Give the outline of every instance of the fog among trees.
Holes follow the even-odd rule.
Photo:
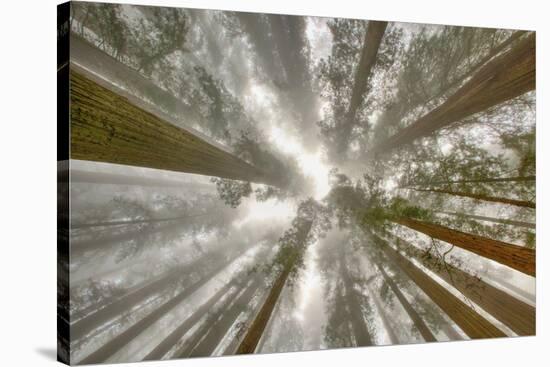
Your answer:
[[[70,259],[59,259],[68,269],[69,279],[58,279],[61,291],[70,290],[58,309],[70,326],[70,362],[80,364],[276,352],[535,335],[535,136],[535,33],[526,31],[125,5],[76,2],[71,5],[70,42],[70,96],[71,158],[69,166],[59,166],[58,180],[70,179]]]

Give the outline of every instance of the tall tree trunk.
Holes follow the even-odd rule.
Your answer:
[[[535,308],[505,292],[485,282],[481,279],[450,264],[445,263],[402,239],[394,236],[395,244],[408,255],[407,257],[416,259],[479,306],[519,335],[534,335],[536,326],[536,312]]]
[[[141,219],[127,220],[122,220],[108,221],[102,222],[74,224],[73,222],[71,225],[71,229],[78,229],[100,227],[105,227],[125,225],[129,225],[147,223],[155,223],[171,221],[180,221],[186,219],[195,218],[205,216],[210,213],[203,213],[201,214],[189,215],[172,217],[162,218]]]
[[[121,90],[75,66],[71,65],[71,158],[128,165],[191,173],[266,184],[277,186],[276,182],[264,172],[223,149],[210,143],[188,131],[171,123],[169,117],[153,107],[144,105]]]
[[[511,292],[512,294],[516,294],[528,300],[533,303],[536,303],[536,295],[530,293],[523,289],[503,279],[497,278],[485,274],[481,277],[489,279],[496,283],[508,291],[507,293]]]
[[[345,259],[345,253],[341,249],[339,257],[340,275],[341,275],[345,291],[345,295],[347,306],[349,311],[350,321],[357,346],[372,346],[372,340],[365,321],[361,307],[361,302],[356,293],[353,282],[350,276]]]
[[[239,346],[235,354],[253,354],[256,348],[274,309],[291,270],[291,268],[286,268],[280,274],[273,285],[268,296],[259,312],[256,316],[253,322]]]
[[[296,263],[296,259],[294,258],[287,262],[286,267],[283,269],[274,282],[268,295],[251,325],[237,349],[236,354],[250,354],[254,353],[264,331],[274,310],[280,295],[288,278]],[[305,249],[305,242],[312,225],[312,221],[308,221],[303,224],[305,229],[301,231],[303,235],[298,242],[298,245],[303,252]]]
[[[369,21],[366,33],[364,38],[363,45],[359,61],[355,73],[352,93],[348,110],[344,118],[344,122],[341,128],[341,140],[339,146],[339,152],[343,152],[347,148],[352,129],[356,122],[356,114],[364,98],[368,92],[367,87],[369,77],[376,62],[379,48],[388,23],[379,21]]]
[[[404,271],[414,283],[458,325],[470,338],[481,338],[504,337],[507,336],[495,326],[472,309],[455,296],[408,260],[398,252],[385,243],[381,248],[388,258]]]
[[[484,194],[477,194],[465,192],[450,190],[429,188],[431,189],[411,189],[418,192],[428,192],[439,193],[457,196],[461,197],[465,197],[483,201],[500,203],[505,204],[512,205],[520,207],[525,207],[535,209],[536,204],[533,202],[523,200],[511,199],[500,197],[489,196]]]
[[[411,183],[404,186],[399,187],[401,188],[406,188],[422,186],[426,186],[430,187],[434,185],[460,184],[465,183],[484,183],[507,182],[525,182],[536,181],[536,175],[530,176],[522,176],[510,177],[492,178],[470,179],[466,179],[450,181],[433,181],[417,183]]]
[[[114,299],[109,300],[105,304],[95,305],[90,309],[81,313],[83,316],[79,318],[73,318],[74,321],[71,326],[71,337],[74,341],[80,339],[93,330],[121,315],[125,311],[134,307],[142,303],[146,300],[157,294],[161,294],[168,289],[176,286],[190,275],[199,270],[205,257],[200,257],[202,258],[168,271],[154,279],[132,289],[127,293]]]
[[[199,123],[201,118],[194,108],[184,103],[182,99],[176,97],[171,93],[160,87],[144,75],[120,62],[116,59],[88,42],[88,41],[71,31],[70,38],[70,47],[71,63],[74,63],[94,73],[100,74],[107,80],[109,80],[138,95],[144,97],[173,116],[193,121],[193,123]]]
[[[377,263],[377,266],[385,281],[392,290],[407,313],[413,322],[415,326],[422,336],[426,342],[433,342],[437,341],[437,340],[424,321],[421,317],[408,301],[404,295],[399,288],[391,278],[385,271],[381,265]]]
[[[237,255],[225,261],[211,270],[206,275],[189,286],[184,288],[179,294],[165,302],[152,312],[128,328],[123,332],[112,339],[95,351],[79,362],[79,364],[92,364],[105,362],[109,358],[139,335],[145,330],[175,308],[186,298],[192,294],[214,277],[236,258],[242,254],[238,253]]]
[[[373,291],[372,286],[368,283],[368,290],[371,295],[380,316],[385,329],[390,339],[390,342],[392,345],[399,344],[399,339],[396,334],[392,326],[384,307],[381,302],[377,294]]]
[[[473,75],[478,69],[489,61],[503,50],[528,32],[524,31],[515,31],[509,37],[497,46],[492,49],[488,54],[472,66],[470,70],[449,83],[446,87],[428,101],[425,103],[427,104],[442,97],[444,94],[452,88],[456,87]]]
[[[203,304],[191,315],[186,319],[172,332],[165,338],[148,354],[142,360],[159,360],[174,346],[175,346],[185,333],[190,329],[211,310],[214,305],[224,296],[229,293],[232,287],[237,282],[231,281],[222,287]]]
[[[463,217],[479,220],[510,225],[518,227],[530,228],[531,229],[536,229],[536,225],[535,223],[519,221],[499,218],[490,217],[468,214],[462,213],[458,213],[442,211],[436,212],[439,213],[452,216]]]
[[[461,87],[442,104],[416,121],[407,126],[388,138],[375,145],[372,151],[374,153],[384,153],[410,143],[416,139],[427,136],[462,119],[516,97],[535,89],[535,34],[532,33],[520,41],[508,51],[490,61],[480,69]]]
[[[229,308],[224,310],[223,316],[216,322],[200,342],[200,343],[193,348],[189,355],[191,357],[204,357],[211,356],[214,351],[222,339],[241,313],[251,302],[259,287],[261,281],[261,277],[256,277],[233,303]]]
[[[493,260],[529,275],[535,276],[536,271],[535,250],[495,240],[480,236],[451,229],[437,224],[419,221],[411,218],[402,217],[394,220],[394,222],[425,234],[433,238],[444,241],[451,244],[489,259]]]
[[[183,189],[208,189],[214,192],[214,187],[209,183],[198,183],[175,180],[176,179],[166,179],[141,176],[102,172],[94,172],[70,168],[70,183],[82,183],[97,184],[112,185],[129,186],[152,187],[178,188]],[[64,174],[68,174],[66,170]]]
[[[172,355],[172,358],[181,358],[188,357],[193,349],[202,339],[221,317],[222,318],[225,312],[240,294],[245,291],[247,287],[243,288],[239,287],[231,291],[221,304],[209,311],[205,319],[198,328],[197,328],[188,336],[186,336],[182,343]],[[240,285],[246,286],[246,283]]]

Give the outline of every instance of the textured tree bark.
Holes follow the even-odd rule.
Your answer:
[[[455,230],[433,223],[423,222],[409,218],[402,217],[394,220],[394,222],[425,234],[431,237],[447,242],[484,257],[493,260],[529,275],[535,276],[536,271],[535,250],[499,241],[476,235]]]
[[[114,86],[107,87],[100,85],[98,80],[94,81],[81,70],[77,72],[74,67],[71,71],[71,158],[136,166],[191,173],[275,185],[262,170],[249,164],[225,150],[211,144],[188,131],[169,122],[166,116],[161,119],[162,113],[154,114],[133,103],[120,91]]]
[[[184,103],[181,99],[177,98],[171,93],[157,85],[144,75],[133,69],[123,64],[113,57],[99,49],[77,34],[71,32],[70,37],[70,48],[71,62],[75,63],[82,67],[95,73],[103,75],[106,79],[111,81],[138,95],[146,98],[170,114],[175,117],[190,119],[194,122],[199,122],[201,118],[192,107]]]
[[[182,302],[187,297],[200,288],[215,276],[236,258],[243,253],[240,253],[235,256],[225,261],[211,270],[203,277],[184,289],[174,297],[165,302],[152,312],[109,341],[94,352],[89,355],[79,362],[79,364],[94,364],[104,362],[118,351],[129,343],[146,329],[152,325]]]
[[[369,21],[363,44],[359,62],[356,69],[352,93],[348,110],[343,121],[341,136],[341,141],[339,145],[339,151],[343,152],[347,147],[351,132],[356,122],[356,115],[365,95],[368,93],[367,88],[367,83],[373,68],[376,63],[379,48],[388,23],[379,21]]]
[[[491,222],[505,224],[520,227],[528,228],[532,229],[536,229],[536,225],[535,223],[519,221],[499,218],[490,217],[468,214],[442,211],[436,213],[440,213],[452,216],[464,216],[464,217],[478,220]]]
[[[439,193],[457,196],[462,197],[466,197],[474,199],[483,201],[501,203],[521,207],[525,207],[535,209],[536,205],[534,202],[527,201],[521,200],[511,199],[500,197],[495,197],[482,194],[478,194],[442,189],[411,189],[418,192],[428,192]]]
[[[372,340],[362,313],[361,304],[354,289],[353,282],[350,276],[345,259],[344,251],[343,248],[340,252],[339,259],[340,273],[342,278],[345,291],[345,295],[347,306],[349,311],[350,321],[356,343],[356,346],[372,346]]]
[[[409,258],[414,258],[416,259],[483,309],[512,330],[520,336],[535,335],[536,327],[536,312],[535,308],[505,292],[485,282],[481,279],[448,263],[442,263],[441,261],[411,244],[397,237],[394,237],[396,245],[405,252]]]
[[[274,283],[267,298],[243,340],[241,342],[235,354],[250,354],[254,352],[271,316],[277,302],[292,268],[288,268],[283,270]]]
[[[382,246],[383,252],[407,274],[416,285],[420,288],[472,339],[481,338],[506,337],[506,335],[495,326],[488,321],[465,304],[442,286],[396,251],[386,244]]]
[[[394,293],[420,333],[426,342],[433,342],[438,341],[420,316],[408,301],[399,288],[391,278],[385,271],[381,265],[377,264],[379,271],[383,275],[384,279]],[[396,263],[397,266],[401,265]]]
[[[399,187],[402,188],[406,188],[422,186],[426,186],[430,187],[434,185],[460,184],[463,183],[484,183],[507,182],[525,182],[536,181],[536,176],[517,176],[515,177],[489,178],[475,179],[467,179],[451,181],[435,181],[416,183],[411,183],[404,186]]]
[[[236,354],[250,354],[254,353],[264,331],[274,310],[281,293],[288,278],[295,265],[295,258],[293,261],[289,261],[287,265],[278,276],[272,286],[268,295],[259,311],[236,351]],[[303,232],[303,237],[300,245],[303,250],[305,250],[305,242],[312,225],[311,221],[304,223],[305,229]]]
[[[473,75],[469,80],[444,102],[439,106],[419,119],[388,138],[375,145],[371,153],[384,153],[410,143],[416,139],[427,136],[457,121],[535,89],[535,34],[532,33],[520,41],[508,51],[500,55],[489,62]]]
[[[429,100],[427,103],[438,99],[444,95],[448,91],[452,88],[456,87],[473,75],[479,68],[485,64],[490,60],[497,55],[503,50],[528,32],[524,31],[516,31],[500,44],[492,49],[487,55],[480,60],[466,73],[458,78],[447,85],[445,89]]]

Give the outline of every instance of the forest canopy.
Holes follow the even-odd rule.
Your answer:
[[[290,351],[530,335],[535,335],[536,218],[535,33],[530,31],[391,22],[78,2],[70,6],[70,93],[71,161],[57,171],[60,192],[70,195],[70,258],[64,260],[69,279],[59,279],[59,313],[70,326],[71,341],[60,341],[71,362],[79,364]]]

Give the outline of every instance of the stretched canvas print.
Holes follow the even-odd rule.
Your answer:
[[[161,7],[79,2],[58,6],[58,359],[76,365],[433,342],[535,335],[535,33],[531,31]]]

